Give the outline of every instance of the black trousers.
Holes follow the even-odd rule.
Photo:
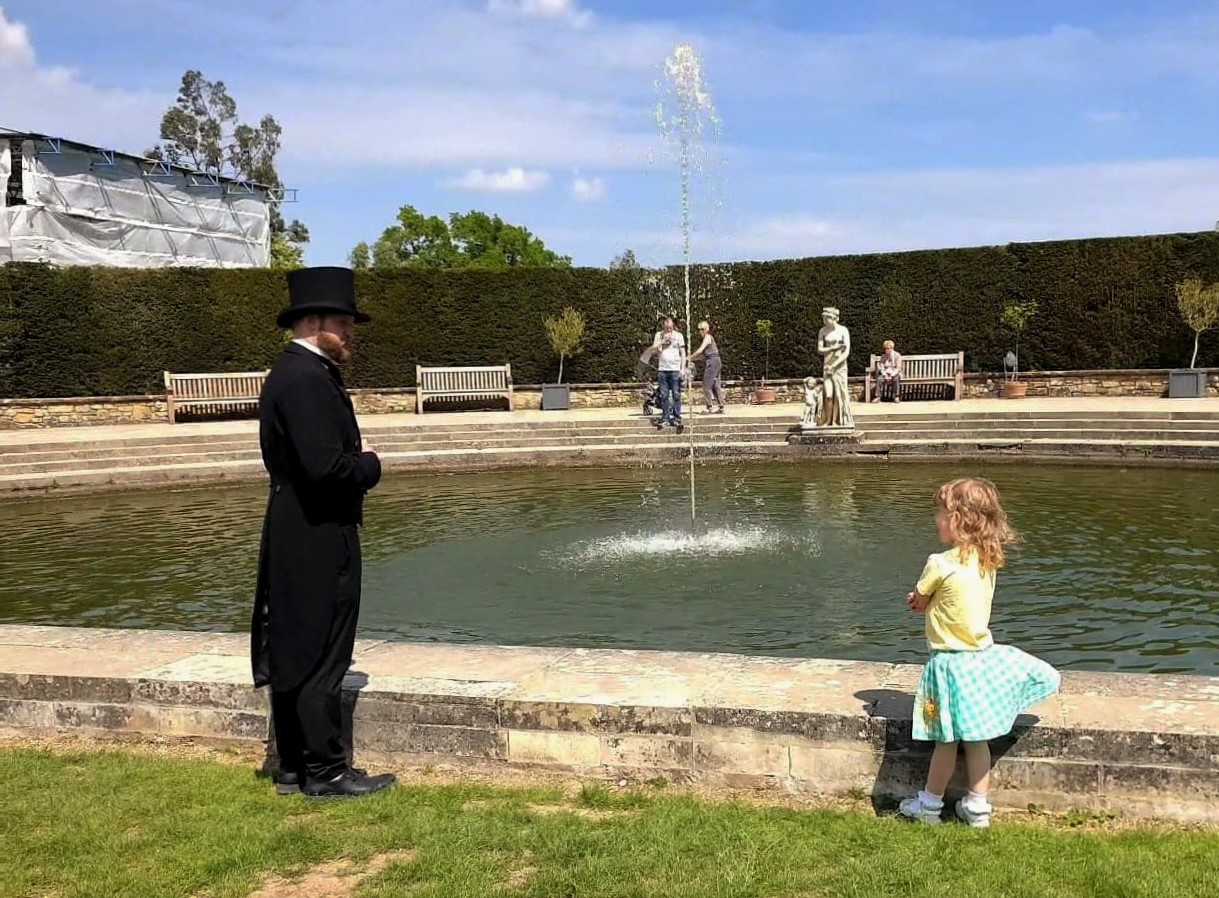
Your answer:
[[[281,770],[295,772],[307,781],[327,781],[341,774],[349,764],[349,753],[343,730],[342,697],[342,682],[352,662],[359,607],[358,600],[339,602],[326,649],[316,666],[297,687],[286,691],[271,691],[272,715],[277,750]]]

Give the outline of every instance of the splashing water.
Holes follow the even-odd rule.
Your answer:
[[[704,173],[703,163],[706,147],[704,138],[718,139],[720,122],[704,81],[701,60],[691,44],[679,44],[665,60],[663,78],[656,82],[658,97],[655,114],[661,136],[676,152],[680,175],[680,225],[682,241],[683,269],[687,354],[693,349],[693,324],[691,310],[690,271],[691,257],[691,177]],[[692,527],[696,519],[695,463],[692,398],[687,391],[693,379],[685,376],[683,390],[687,394],[683,399],[690,421],[687,428],[688,438],[690,513]]]
[[[729,556],[798,550],[813,556],[820,555],[820,546],[814,534],[801,534],[758,526],[748,527],[717,527],[701,531],[673,530],[614,535],[590,540],[576,545],[562,560],[580,565],[585,565],[651,556],[666,559],[691,556],[706,559]]]

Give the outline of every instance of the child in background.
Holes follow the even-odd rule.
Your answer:
[[[940,540],[953,548],[930,556],[915,589],[906,597],[909,609],[926,614],[925,630],[931,655],[924,669],[916,691],[913,718],[913,739],[937,742],[924,789],[899,805],[902,816],[930,824],[941,823],[944,793],[955,770],[959,744],[964,744],[969,792],[956,806],[957,817],[974,827],[988,827],[992,809],[988,799],[991,760],[988,741],[1009,734],[1018,715],[1058,691],[1060,677],[1052,667],[1012,646],[995,645],[988,626],[997,573],[1004,563],[1004,546],[1016,540],[993,484],[985,479],[961,478],[941,486],[936,497],[936,524]]]

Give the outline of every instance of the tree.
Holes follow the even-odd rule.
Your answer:
[[[573,356],[582,352],[585,327],[585,320],[581,312],[571,307],[565,307],[558,317],[546,317],[543,322],[550,344],[559,357],[558,384],[562,383],[564,358],[568,356]]]
[[[1195,333],[1194,349],[1190,365],[1191,370],[1196,367],[1201,334],[1219,324],[1219,283],[1204,287],[1200,279],[1192,278],[1175,285],[1179,312],[1185,322]]]
[[[397,223],[387,228],[373,245],[362,242],[354,247],[348,259],[355,268],[393,268],[400,267],[489,269],[570,267],[570,257],[559,255],[547,248],[542,241],[524,227],[506,223],[499,216],[477,211],[451,213],[447,221],[436,215],[426,216],[409,204],[398,211]]]
[[[1013,371],[1014,377],[1018,379],[1020,362],[1019,355],[1020,338],[1029,321],[1036,315],[1039,309],[1039,304],[1036,299],[1021,300],[1017,299],[1012,299],[1002,308],[1000,316],[1001,323],[1013,330],[1015,334],[1015,352],[1016,364]]]
[[[164,113],[160,126],[160,143],[145,152],[149,158],[219,176],[249,180],[278,190],[284,187],[274,164],[281,146],[282,128],[273,116],[265,114],[256,126],[238,122],[236,101],[230,96],[223,81],[207,81],[199,70],[187,70],[183,76],[176,103]],[[270,203],[271,265],[278,268],[299,267],[303,258],[302,244],[309,242],[308,228],[297,219],[286,225],[277,201]]]
[[[618,255],[613,258],[609,266],[610,270],[635,270],[641,268],[632,249],[628,248]]]
[[[769,368],[769,350],[770,342],[774,335],[774,331],[773,322],[768,319],[761,319],[756,321],[755,326],[758,336],[764,340],[765,344],[765,353],[764,374],[762,382],[764,387],[768,378]]]

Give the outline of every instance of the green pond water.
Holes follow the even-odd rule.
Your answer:
[[[1013,522],[1026,538],[999,578],[993,621],[994,635],[1066,668],[1219,674],[1219,470],[1024,466],[775,464],[708,464],[697,469],[700,523],[690,531],[686,474],[681,468],[579,469],[388,477],[370,497],[366,512],[362,636],[422,641],[685,650],[918,662],[925,656],[921,618],[906,611],[903,600],[936,543],[931,502],[937,484],[965,472],[989,476],[999,485]],[[266,488],[168,490],[0,502],[6,526],[0,557],[0,622],[239,631],[247,627]]]

